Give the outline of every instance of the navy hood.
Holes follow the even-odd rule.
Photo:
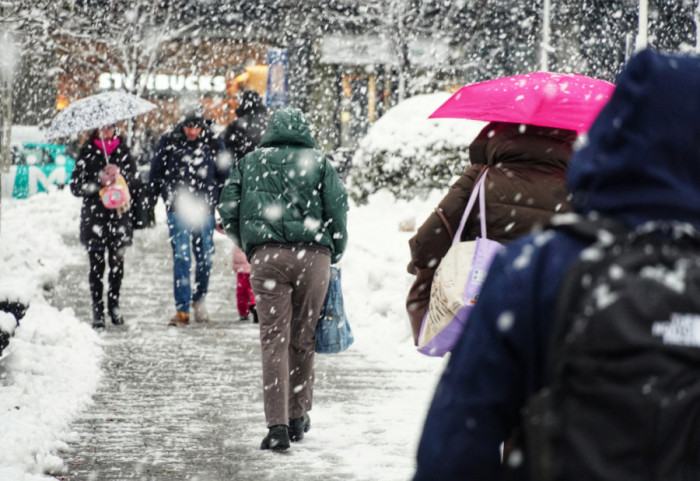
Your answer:
[[[633,57],[619,76],[613,95],[590,128],[587,142],[571,159],[568,175],[568,185],[573,195],[572,204],[575,211],[585,214],[594,211],[615,217],[632,226],[651,220],[663,220],[674,219],[700,225],[700,57],[664,55],[647,49]]]

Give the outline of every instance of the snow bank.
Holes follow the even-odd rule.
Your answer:
[[[99,337],[88,325],[79,321],[71,309],[60,311],[49,305],[44,295],[58,282],[61,268],[75,261],[84,252],[77,246],[68,247],[63,241],[60,234],[77,230],[80,200],[72,197],[68,191],[40,194],[27,199],[3,199],[0,214],[0,266],[3,276],[0,280],[0,296],[31,305],[0,360],[0,480],[31,481],[48,479],[42,473],[60,473],[64,464],[56,454],[74,436],[69,430],[70,423],[89,402],[100,378],[101,349]]]

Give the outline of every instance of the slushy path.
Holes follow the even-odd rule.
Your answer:
[[[208,301],[212,322],[206,325],[193,323],[184,330],[166,327],[175,310],[172,298],[172,259],[165,226],[161,224],[135,233],[134,244],[127,253],[121,305],[127,324],[121,328],[109,324],[102,336],[105,351],[104,376],[92,405],[73,426],[76,435],[69,452],[62,454],[69,471],[56,479],[67,481],[166,480],[220,481],[227,480],[329,481],[338,480],[395,481],[411,479],[415,444],[424,417],[425,401],[432,391],[424,371],[397,371],[364,354],[357,344],[341,355],[316,355],[316,379],[312,428],[303,441],[282,454],[258,449],[266,430],[262,405],[260,354],[257,325],[239,322],[235,304],[235,276],[230,268],[231,241],[216,234],[216,251]],[[86,255],[83,264],[69,268],[54,296],[57,307],[72,307],[79,319],[90,320]],[[77,243],[77,237],[66,242]]]

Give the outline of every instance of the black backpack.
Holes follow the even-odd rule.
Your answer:
[[[677,481],[700,480],[700,234],[689,224],[669,223],[647,224],[632,232],[606,219],[590,218],[557,227],[593,242],[570,267],[561,284],[548,359],[548,387],[532,398],[524,412],[523,423],[527,456],[532,481],[564,480],[569,481]]]

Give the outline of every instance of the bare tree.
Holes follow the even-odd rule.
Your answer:
[[[326,12],[328,20],[343,30],[353,33],[359,32],[375,35],[388,41],[393,51],[398,79],[399,102],[411,94],[407,84],[409,76],[415,67],[412,63],[410,52],[411,43],[419,39],[442,40],[449,41],[452,33],[452,21],[456,18],[455,13],[460,7],[461,2],[426,0],[369,0],[364,2],[340,2],[336,9],[330,9]]]
[[[49,2],[41,0],[4,0],[8,7],[0,18],[0,25],[11,25],[18,33],[22,58],[29,64],[46,65],[46,52],[55,52],[55,56],[47,56],[56,63],[49,71],[54,75],[79,73],[85,83],[105,72],[117,74],[124,79],[117,87],[144,97],[148,77],[172,58],[173,42],[184,37],[197,34],[206,17],[188,10],[185,2],[169,0],[123,0],[119,1],[57,0]],[[87,90],[79,87],[78,91]]]
[[[59,25],[54,26],[52,38],[58,51],[71,52],[73,62],[100,72],[108,71],[125,74],[127,81],[123,87],[132,93],[142,94],[146,84],[139,80],[153,73],[155,68],[161,64],[167,56],[167,43],[183,37],[196,31],[204,20],[196,16],[190,20],[184,19],[174,2],[162,0],[151,1],[143,0],[127,0],[118,2],[110,2],[108,11],[101,10],[97,16],[95,9],[90,7],[74,8],[71,25],[66,29]]]

